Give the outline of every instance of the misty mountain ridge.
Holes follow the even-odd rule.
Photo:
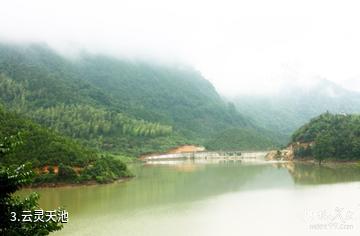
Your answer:
[[[285,140],[290,138],[291,133],[310,119],[323,113],[328,111],[334,113],[360,113],[360,93],[346,89],[339,85],[323,78],[314,78],[312,82],[304,87],[302,83],[294,83],[288,82],[275,93],[270,95],[258,95],[254,96],[248,95],[240,95],[232,99],[240,113],[249,117],[258,125],[264,128],[280,132]]]
[[[322,77],[312,77],[309,82],[304,85],[304,82],[300,81],[301,82],[295,81],[293,84],[290,80],[281,87],[279,92],[283,94],[286,90],[289,94],[294,92],[306,94],[307,93],[311,94],[315,91],[317,91],[320,95],[328,97],[337,97],[346,96],[350,94],[348,93],[354,93],[354,94],[358,93],[358,92],[350,90],[341,86],[341,85]]]

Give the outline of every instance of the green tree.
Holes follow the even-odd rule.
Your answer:
[[[314,157],[319,163],[320,166],[323,159],[324,160],[326,158],[334,157],[335,151],[335,149],[332,138],[328,133],[322,133],[318,135],[315,140],[314,155]]]
[[[22,165],[16,168],[1,166],[0,167],[0,235],[22,235],[26,236],[37,235],[47,235],[51,232],[62,229],[63,225],[57,222],[50,221],[46,222],[32,222],[12,221],[12,214],[14,213],[19,217],[23,211],[33,211],[39,207],[37,202],[40,196],[36,193],[31,194],[23,200],[13,194],[23,186],[30,183],[32,180],[33,174],[29,165]],[[19,135],[6,137],[0,139],[0,159],[12,151],[21,143]]]

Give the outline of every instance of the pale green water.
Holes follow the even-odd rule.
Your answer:
[[[340,168],[321,168],[310,165],[288,165],[287,167],[276,164],[207,163],[197,164],[188,161],[163,165],[136,165],[132,167],[137,177],[124,183],[93,186],[37,189],[41,196],[40,205],[48,210],[63,205],[70,214],[69,223],[65,225],[64,229],[54,235],[276,235],[360,235],[360,169],[344,167]]]

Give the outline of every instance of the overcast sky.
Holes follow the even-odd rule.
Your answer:
[[[320,76],[341,84],[350,88],[360,88],[360,6],[357,1],[305,0],[298,1],[284,0],[257,0],[241,1],[181,0],[177,1],[165,0],[102,0],[98,1],[84,0],[58,0],[0,0],[0,39],[11,41],[44,41],[60,50],[83,48],[96,52],[104,52],[119,55],[132,55],[175,61],[179,60],[193,65],[209,80],[213,82],[218,91],[228,94],[257,92],[262,93],[275,90],[284,80],[290,81],[297,80],[305,84]]]

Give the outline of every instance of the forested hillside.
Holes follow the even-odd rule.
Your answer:
[[[320,161],[325,159],[348,160],[360,160],[360,115],[334,115],[330,113],[325,113],[311,120],[311,121],[300,128],[292,135],[292,144],[295,148],[294,153],[296,158],[300,158],[313,157]]]
[[[204,79],[198,72],[190,68],[176,65],[166,66],[140,61],[121,60],[107,56],[83,53],[76,59],[68,59],[61,56],[46,46],[37,44],[24,46],[2,44],[0,48],[0,100],[9,109],[22,114],[38,123],[77,140],[90,147],[102,150],[135,155],[156,151],[163,151],[171,147],[187,143],[204,144],[211,137],[229,129],[238,128],[246,128],[248,133],[256,129],[256,136],[264,136],[254,125],[238,113],[234,106],[223,101],[209,82]],[[240,146],[239,148],[255,148],[251,139],[245,144],[250,146]]]
[[[30,161],[34,167],[39,167],[47,165],[56,165],[63,164],[73,166],[85,166],[96,159],[96,153],[85,148],[68,138],[63,137],[60,135],[43,128],[27,119],[25,119],[16,114],[4,111],[4,109],[0,107],[0,137],[8,137],[20,135],[22,144],[16,150],[0,160],[0,163],[10,165],[19,165]]]
[[[71,139],[63,136],[56,132],[49,130],[34,123],[30,120],[22,117],[18,114],[6,111],[0,106],[0,152],[3,153],[0,160],[0,168],[12,166],[30,165],[32,169],[36,170],[35,184],[66,182],[77,183],[87,181],[110,182],[121,177],[126,177],[131,175],[125,164],[120,161],[109,156],[101,156],[95,151],[83,146]],[[11,152],[3,149],[12,144],[16,144],[16,148],[12,148]]]
[[[105,91],[118,101],[121,101],[123,110],[137,117],[152,121],[158,121],[168,124],[172,124],[175,128],[188,137],[202,137],[213,134],[219,130],[233,126],[245,126],[250,123],[239,114],[231,104],[226,104],[219,96],[212,85],[197,72],[190,68],[183,66],[163,66],[141,62],[136,62],[122,61],[107,57],[101,56],[84,55],[77,65],[81,75],[81,78]]]
[[[312,86],[305,86],[290,84],[282,89],[278,92],[270,95],[241,95],[234,99],[237,109],[243,114],[251,118],[258,126],[280,133],[284,144],[289,141],[292,133],[299,127],[305,123],[310,119],[327,111],[335,113],[346,113],[348,114],[360,112],[360,93],[347,90],[325,79],[320,79]]]

